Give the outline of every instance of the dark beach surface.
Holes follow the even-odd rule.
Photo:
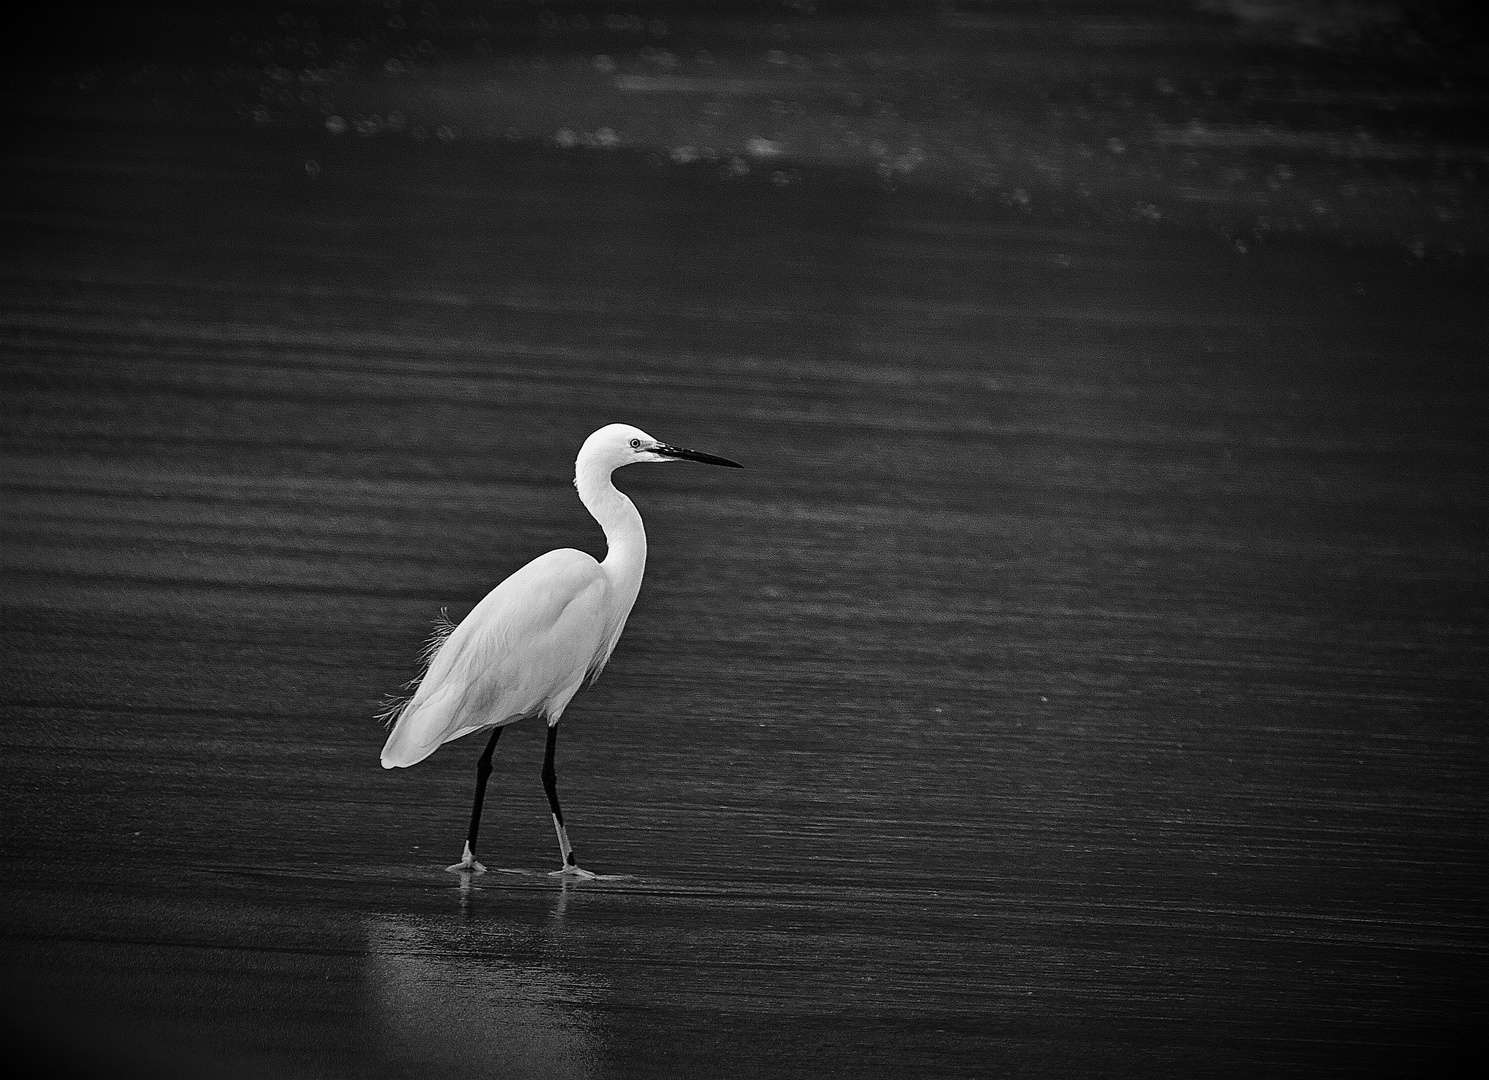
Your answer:
[[[666,5],[284,4],[146,6],[49,22],[11,56],[0,281],[0,815],[0,954],[11,1046],[41,1050],[59,1075],[366,1077],[1407,1075],[1478,1045],[1485,1014],[1485,676],[1489,595],[1484,70],[1448,3],[1438,21],[1344,18],[1351,5],[948,5],[930,9],[765,5],[703,20]],[[518,873],[454,876],[479,740],[458,741],[407,772],[380,769],[378,707],[406,681],[441,609],[458,618],[504,575],[551,547],[604,547],[569,483],[583,436],[613,419],[746,463],[744,472],[681,466],[621,473],[651,535],[647,581],[609,670],[564,716],[558,780],[581,863],[622,879],[562,885],[540,780],[541,727],[519,724],[500,743],[482,859]]]

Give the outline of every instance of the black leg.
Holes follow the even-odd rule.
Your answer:
[[[487,784],[492,770],[492,759],[495,748],[503,729],[499,726],[493,729],[490,739],[477,764],[477,776],[468,834],[461,861],[446,868],[451,872],[464,873],[482,873],[486,869],[474,859],[474,854]]]
[[[567,836],[562,813],[556,790],[555,756],[558,724],[550,724],[548,728],[546,749],[542,775],[544,787],[554,820],[565,868],[577,866],[576,858]]]
[[[499,726],[493,729],[491,737],[477,763],[477,776],[467,840],[468,851],[473,854],[476,846],[485,794],[490,774],[493,770],[492,760],[495,749],[503,728]]]

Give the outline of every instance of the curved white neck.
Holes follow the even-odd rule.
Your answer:
[[[645,565],[647,547],[645,533],[641,517],[631,500],[613,485],[610,468],[580,459],[576,464],[575,485],[582,503],[603,529],[607,543],[607,554],[602,564],[614,583],[633,598],[638,590]]]

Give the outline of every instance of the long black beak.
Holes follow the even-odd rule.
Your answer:
[[[652,448],[652,452],[673,458],[695,461],[712,465],[736,468],[744,468],[741,464],[730,459],[693,450],[659,443]]]

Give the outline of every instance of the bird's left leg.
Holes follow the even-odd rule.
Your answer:
[[[562,813],[556,790],[555,754],[558,725],[550,722],[547,733],[547,742],[542,776],[545,792],[549,801],[564,865],[561,870],[553,872],[550,876],[561,876],[593,879],[595,875],[578,867],[575,854],[567,836]]]
[[[475,859],[474,855],[486,789],[493,768],[492,758],[503,728],[499,726],[494,728],[491,737],[477,763],[477,777],[467,838],[461,861],[446,868],[449,872],[466,873],[484,873],[487,869]]]

